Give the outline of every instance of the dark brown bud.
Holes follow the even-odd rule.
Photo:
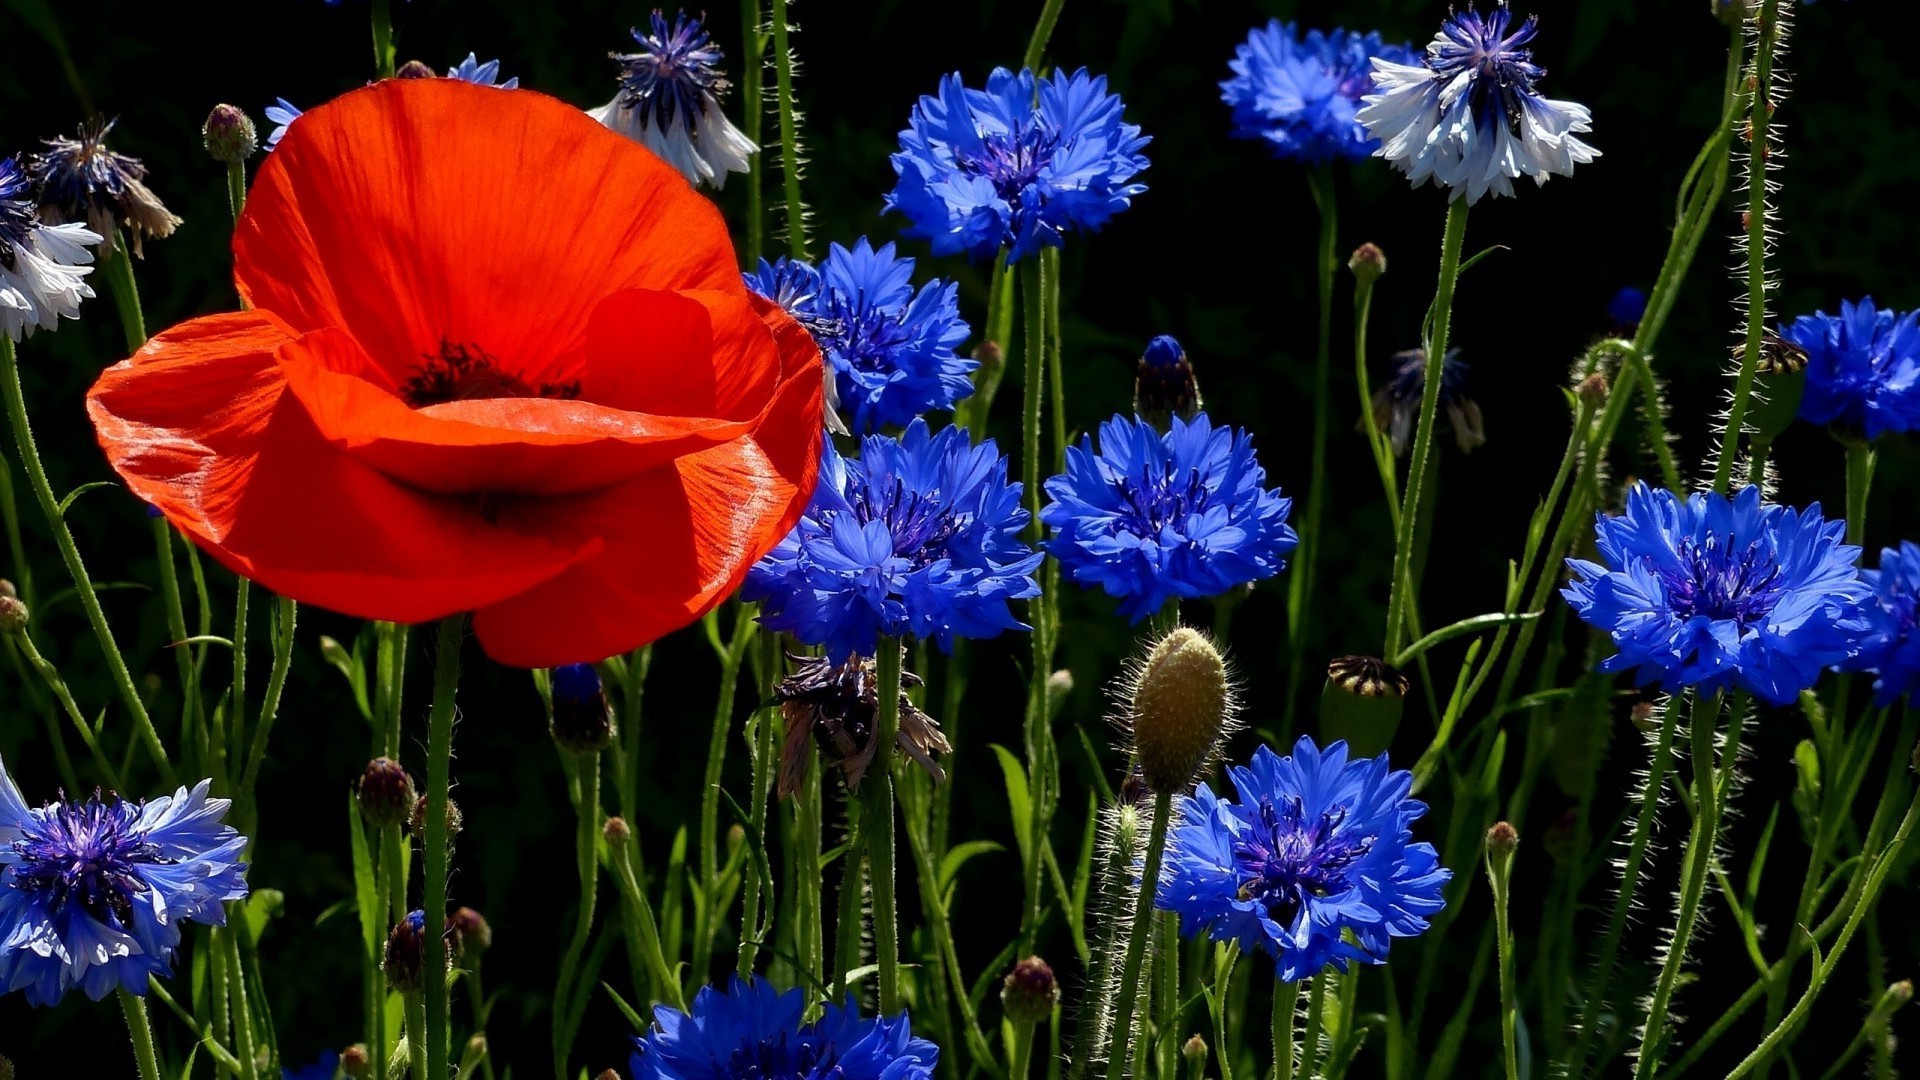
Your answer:
[[[390,758],[379,757],[367,765],[358,785],[357,796],[358,807],[364,820],[377,827],[405,823],[417,798],[414,783],[404,767]]]
[[[1341,689],[1356,696],[1370,698],[1404,698],[1410,690],[1410,682],[1402,672],[1378,658],[1362,656],[1343,656],[1335,659],[1328,664],[1328,679]]]
[[[579,754],[598,753],[611,745],[617,733],[613,712],[597,670],[591,664],[577,663],[554,668],[551,672],[551,716],[550,731],[555,741],[562,749]]]
[[[1496,858],[1508,858],[1517,850],[1519,839],[1517,832],[1511,824],[1505,821],[1500,821],[1490,828],[1487,834],[1487,845]]]
[[[354,1044],[341,1051],[339,1063],[342,1073],[357,1080],[369,1074],[370,1058],[367,1048],[361,1044]]]
[[[1036,956],[1030,956],[1017,962],[1004,979],[1001,994],[1003,1008],[1008,1018],[1016,1023],[1038,1023],[1049,1018],[1059,999],[1059,989],[1054,972],[1044,960]]]
[[[1373,243],[1362,243],[1350,256],[1348,268],[1362,286],[1370,285],[1386,272],[1387,264],[1383,251]]]
[[[448,916],[446,930],[450,951],[455,960],[477,959],[490,948],[492,939],[491,928],[483,916],[472,908],[462,906]]]
[[[383,959],[382,967],[389,989],[402,994],[415,994],[423,991],[425,974],[424,955],[425,946],[424,913],[415,911],[395,925],[390,932]]]
[[[437,75],[432,68],[418,60],[409,60],[398,68],[395,74],[395,78],[406,79],[418,79],[433,78]]]
[[[248,115],[236,106],[221,103],[215,106],[204,123],[202,131],[205,148],[213,159],[224,164],[242,163],[256,151],[258,143],[256,128]]]
[[[614,816],[608,818],[603,826],[603,837],[610,846],[617,846],[626,844],[631,837],[631,828],[622,817]]]
[[[30,612],[24,603],[15,596],[9,595],[0,595],[0,634],[12,635],[25,631],[30,622]]]
[[[1588,375],[1579,383],[1576,392],[1580,399],[1592,406],[1597,407],[1605,403],[1609,392],[1609,385],[1606,376],[1599,371]]]
[[[415,802],[409,817],[409,831],[416,840],[424,841],[428,797],[422,794]],[[463,815],[456,801],[449,799],[446,807],[447,841],[450,847],[463,828]]]

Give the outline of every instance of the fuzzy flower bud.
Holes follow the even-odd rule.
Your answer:
[[[1387,268],[1387,262],[1383,252],[1379,247],[1371,243],[1363,243],[1353,251],[1348,263],[1348,268],[1362,287],[1368,286],[1383,276]]]
[[[415,785],[407,771],[397,761],[381,756],[367,765],[358,785],[357,802],[363,820],[372,825],[381,826],[401,824],[407,821],[416,799]]]
[[[14,594],[10,584],[0,582],[7,585],[4,591],[0,591],[0,635],[10,635],[24,632],[30,623],[30,612],[24,603]]]
[[[1206,1062],[1209,1051],[1208,1045],[1201,1035],[1196,1033],[1185,1042],[1181,1051],[1182,1057],[1187,1063],[1192,1075],[1199,1075]]]
[[[339,1063],[340,1069],[346,1076],[358,1079],[367,1075],[369,1071],[370,1059],[367,1048],[361,1044],[354,1044],[344,1049],[341,1053]]]
[[[1519,840],[1517,832],[1511,824],[1505,821],[1500,821],[1490,828],[1487,834],[1488,850],[1496,860],[1504,860],[1510,858],[1518,848]]]
[[[1030,956],[1017,962],[1005,977],[1001,994],[1002,1005],[1007,1017],[1015,1023],[1035,1024],[1048,1019],[1059,1000],[1060,994],[1054,972],[1046,962],[1037,956]]]
[[[405,995],[423,992],[425,968],[424,959],[425,924],[423,911],[414,911],[392,928],[386,946],[382,966],[388,986],[392,991]]]
[[[258,144],[256,129],[250,117],[242,110],[230,104],[219,104],[209,113],[202,130],[204,145],[209,155],[216,161],[226,164],[236,164],[244,161],[254,153]]]
[[[15,1073],[11,1062],[4,1056],[0,1056],[0,1080],[14,1080]]]
[[[578,754],[598,753],[611,745],[617,733],[615,719],[598,672],[592,664],[576,663],[554,668],[551,673],[551,716],[550,731],[556,743],[564,750]]]
[[[1224,734],[1231,728],[1237,708],[1232,682],[1220,652],[1206,635],[1188,627],[1178,627],[1156,643],[1133,675],[1128,713],[1134,745],[1145,781],[1154,792],[1173,792],[1185,789],[1216,751]]]
[[[1605,374],[1596,371],[1582,379],[1576,389],[1576,393],[1581,400],[1594,407],[1604,404],[1609,394],[1609,385]]]
[[[490,926],[480,913],[469,907],[462,906],[447,916],[446,931],[451,952],[455,960],[477,959],[491,947],[492,935]]]
[[[416,59],[408,61],[399,67],[395,73],[395,77],[401,79],[423,79],[436,77],[434,70],[423,62]]]
[[[1159,335],[1149,342],[1137,364],[1133,412],[1163,431],[1168,427],[1171,416],[1190,422],[1204,408],[1193,366],[1179,342],[1169,335]]]
[[[1410,684],[1404,673],[1379,658],[1360,656],[1343,656],[1329,662],[1321,700],[1321,728],[1326,737],[1346,740],[1353,754],[1360,757],[1374,756],[1387,750],[1400,722]]]
[[[631,837],[631,828],[622,817],[614,816],[608,818],[603,826],[603,837],[610,846],[617,846],[624,845]]]
[[[414,803],[408,819],[409,831],[416,840],[424,841],[428,797],[422,794]],[[458,803],[450,798],[446,807],[447,823],[447,842],[450,847],[463,828],[463,816]]]

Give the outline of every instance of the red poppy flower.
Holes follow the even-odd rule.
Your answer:
[[[736,589],[749,567],[794,525],[813,486],[822,434],[822,363],[810,336],[778,307],[746,293],[720,214],[654,155],[551,97],[444,80],[392,80],[348,94],[299,118],[261,169],[234,237],[237,283],[251,310],[182,322],[100,377],[87,401],[102,447],[130,488],[232,569],[284,595],[356,616],[413,623],[468,610],[484,650],[503,663],[537,667],[599,658],[641,645],[698,617]]]

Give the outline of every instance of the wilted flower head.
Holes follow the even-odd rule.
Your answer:
[[[1134,413],[1160,428],[1165,428],[1174,416],[1191,422],[1204,406],[1193,366],[1179,342],[1170,335],[1158,335],[1149,341],[1137,365],[1134,395]]]
[[[1895,548],[1882,549],[1878,569],[1863,571],[1861,575],[1872,594],[1864,609],[1869,627],[1857,656],[1842,664],[1843,670],[1870,672],[1878,676],[1874,684],[1877,704],[1888,706],[1920,689],[1920,634],[1915,623],[1920,622],[1920,546],[1908,541]]]
[[[955,637],[979,638],[1026,627],[1014,618],[1007,602],[1039,594],[1033,574],[1043,559],[1018,538],[1030,515],[1019,506],[1022,485],[1006,481],[1006,463],[991,438],[973,446],[964,430],[948,426],[936,434],[916,418],[899,439],[866,436],[858,459],[847,460],[826,442],[813,500],[795,529],[749,572],[741,595],[764,604],[760,622],[808,644],[824,645],[831,660],[875,655],[881,638],[920,638],[948,650]]]
[[[942,78],[937,95],[921,97],[900,137],[901,150],[890,157],[899,182],[886,199],[886,209],[901,211],[909,220],[901,235],[930,241],[935,255],[965,253],[977,260],[991,259],[1004,247],[1016,263],[1046,246],[1061,247],[1067,232],[1097,230],[1147,188],[1131,179],[1149,164],[1141,151],[1149,141],[1136,125],[1123,122],[1121,98],[1107,92],[1106,77],[1058,70],[1042,82],[1030,71],[994,69],[984,90],[967,89],[958,73]]]
[[[1248,765],[1228,769],[1238,801],[1217,796],[1206,783],[1179,800],[1178,823],[1170,832],[1155,906],[1181,914],[1183,932],[1239,942],[1243,950],[1261,949],[1276,957],[1278,978],[1291,982],[1306,980],[1330,965],[1344,972],[1352,961],[1383,965],[1392,939],[1420,934],[1444,905],[1443,888],[1451,876],[1430,843],[1412,841],[1411,823],[1425,814],[1426,805],[1410,797],[1411,772],[1391,769],[1386,756],[1350,761],[1345,742],[1336,742],[1322,750],[1304,736],[1284,758],[1262,745]]]
[[[1877,309],[1869,296],[1856,304],[1842,301],[1838,316],[1821,312],[1797,318],[1780,330],[1779,338],[1805,354],[1806,382],[1798,416],[1812,423],[1837,425],[1872,439],[1884,434],[1920,430],[1920,311],[1899,314],[1890,309]]]
[[[780,304],[811,332],[832,370],[836,411],[845,409],[854,433],[866,434],[888,427],[903,427],[922,413],[948,410],[974,390],[970,374],[979,364],[954,351],[968,337],[969,325],[960,317],[955,284],[934,280],[915,291],[911,283],[915,260],[897,256],[891,242],[876,249],[862,236],[851,249],[834,243],[818,270],[801,260],[782,257],[745,276],[748,288]]]
[[[518,77],[499,80],[499,61],[478,62],[475,54],[470,52],[467,58],[449,69],[445,77],[477,85],[505,89],[517,89],[519,85]],[[274,149],[293,121],[303,114],[302,110],[284,98],[276,98],[275,102],[263,110],[264,117],[275,126],[262,144],[268,152]],[[395,77],[433,77],[432,70],[417,61],[410,61],[408,66],[415,68],[411,75],[405,67]]]
[[[1236,586],[1277,575],[1299,540],[1287,523],[1291,501],[1268,487],[1246,431],[1214,426],[1203,412],[1189,422],[1176,419],[1164,435],[1143,421],[1117,416],[1101,425],[1097,453],[1091,437],[1066,452],[1066,472],[1045,482],[1050,501],[1040,516],[1054,534],[1047,546],[1070,576],[1083,585],[1098,585],[1120,601],[1120,611],[1137,623],[1161,609],[1169,600],[1217,596]]]
[[[1641,484],[1632,490],[1620,517],[1598,517],[1595,542],[1606,565],[1575,559],[1567,560],[1577,578],[1562,591],[1579,618],[1610,634],[1619,652],[1601,663],[1600,671],[1633,671],[1637,684],[1710,693],[1737,686],[1774,705],[1786,705],[1814,684],[1822,670],[1854,656],[1869,625],[1863,605],[1870,595],[1856,568],[1860,550],[1844,542],[1845,522],[1824,520],[1817,503],[1803,511],[1761,502],[1758,487],[1743,488],[1732,500],[1716,492],[1683,497]]]
[[[1263,28],[1254,28],[1229,64],[1234,77],[1221,83],[1223,101],[1233,108],[1234,136],[1266,141],[1276,156],[1318,165],[1337,158],[1359,159],[1371,155],[1379,144],[1355,119],[1363,96],[1374,91],[1371,59],[1378,57],[1404,64],[1418,63],[1410,45],[1385,43],[1377,32],[1360,33],[1337,29],[1329,33],[1311,29],[1303,38],[1295,25],[1274,19]]]
[[[854,1005],[827,1004],[819,1020],[805,1023],[806,994],[797,989],[781,993],[763,979],[734,977],[725,990],[702,986],[686,1013],[662,1004],[654,1008],[654,1026],[637,1038],[629,1069],[636,1080],[724,1080],[744,1076],[805,1080],[931,1080],[939,1052],[933,1043],[913,1036],[906,1013],[890,1018],[863,1018]]]
[[[1506,0],[1497,0],[1494,10],[1484,18],[1471,4],[1463,11],[1451,11],[1419,64],[1401,64],[1385,58],[1374,60],[1374,79],[1380,91],[1366,96],[1357,118],[1381,144],[1377,152],[1418,186],[1430,180],[1473,204],[1489,191],[1511,196],[1513,179],[1528,175],[1541,185],[1552,175],[1571,175],[1574,165],[1592,161],[1600,152],[1574,136],[1591,130],[1590,114],[1585,105],[1543,97],[1535,87],[1546,71],[1534,63],[1528,44],[1537,33],[1537,16],[1531,16],[1515,27]]]
[[[1404,454],[1411,440],[1420,411],[1426,380],[1427,354],[1425,348],[1415,348],[1394,354],[1392,374],[1374,394],[1372,400],[1375,424],[1389,435],[1396,456]],[[1458,359],[1459,349],[1449,349],[1442,358],[1439,403],[1460,451],[1469,452],[1486,441],[1482,413],[1476,401],[1467,394],[1470,366]]]
[[[225,925],[224,901],[243,899],[248,893],[241,854],[248,841],[222,822],[230,801],[208,798],[210,780],[151,801],[132,803],[97,793],[87,801],[65,799],[31,809],[0,763],[0,993],[23,990],[29,1004],[48,1007],[76,988],[97,1001],[116,988],[144,996],[150,976],[169,977],[183,921]]]
[[[728,173],[748,171],[750,157],[758,148],[725,117],[720,102],[731,86],[719,67],[724,55],[705,28],[702,19],[679,12],[670,24],[662,10],[654,9],[647,33],[636,27],[631,32],[641,51],[629,54],[609,53],[620,65],[619,90],[608,104],[589,113],[598,121],[657,153],[692,183],[723,187]]]
[[[46,149],[29,157],[27,167],[36,189],[41,220],[51,224],[78,222],[103,238],[102,251],[112,252],[117,228],[126,228],[132,253],[141,255],[143,238],[165,239],[182,220],[170,212],[144,182],[148,170],[140,160],[108,149],[106,139],[116,122],[96,119],[83,124],[75,137],[42,140]]]
[[[77,223],[47,224],[41,221],[30,194],[31,182],[16,158],[0,159],[0,333],[16,341],[38,329],[55,330],[59,318],[78,318],[79,301],[96,295],[83,279],[91,270],[93,255],[86,247],[102,242],[102,236]]]
[[[780,705],[787,738],[776,789],[783,799],[799,791],[807,765],[809,738],[818,745],[826,762],[841,769],[848,790],[857,790],[875,755],[874,734],[878,710],[878,680],[874,660],[860,656],[838,664],[822,657],[790,656],[791,672],[775,689],[774,700]],[[918,675],[902,670],[896,747],[926,769],[937,784],[945,781],[945,772],[934,756],[952,752],[935,719],[918,709],[906,691],[922,682]]]

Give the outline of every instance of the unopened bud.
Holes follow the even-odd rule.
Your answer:
[[[1004,364],[1004,353],[1001,345],[995,341],[987,340],[977,345],[973,352],[973,359],[979,364],[982,371],[991,371],[1000,369]]]
[[[621,1080],[619,1075],[614,1069],[608,1069],[597,1075],[596,1080]]]
[[[480,913],[469,907],[462,906],[448,916],[446,930],[450,951],[456,961],[470,958],[477,959],[491,947],[492,935],[490,926]]]
[[[622,817],[614,816],[608,818],[603,826],[603,837],[610,846],[624,845],[631,837],[631,830],[627,822]]]
[[[1128,865],[1139,855],[1143,846],[1140,811],[1135,803],[1121,803],[1114,808],[1112,841],[1117,856]]]
[[[1371,243],[1364,243],[1355,249],[1349,259],[1348,268],[1362,287],[1370,285],[1386,272],[1387,264],[1383,251],[1377,246]]]
[[[1118,794],[1120,801],[1128,805],[1138,805],[1148,798],[1152,793],[1136,765],[1128,773],[1121,785]]]
[[[30,611],[16,595],[0,595],[0,634],[10,635],[24,632],[30,623]]]
[[[1509,857],[1517,850],[1519,839],[1517,832],[1511,824],[1505,821],[1500,821],[1490,828],[1487,834],[1487,843],[1489,851],[1497,858],[1503,859]]]
[[[1374,757],[1388,749],[1400,723],[1410,685],[1407,676],[1380,658],[1361,656],[1343,656],[1330,661],[1321,699],[1321,731],[1328,738],[1345,740],[1353,757]]]
[[[1134,403],[1135,414],[1163,430],[1169,426],[1171,416],[1190,421],[1202,410],[1203,404],[1193,366],[1179,342],[1169,335],[1159,335],[1149,342],[1137,364]]]
[[[428,797],[422,794],[415,802],[409,817],[409,828],[412,836],[416,839],[424,842]],[[446,821],[447,843],[451,846],[463,827],[463,816],[457,802],[449,798],[446,808]]]
[[[416,59],[408,61],[399,67],[395,73],[395,78],[406,79],[423,79],[436,77],[434,70],[424,63]]]
[[[1169,793],[1185,789],[1213,754],[1232,722],[1237,707],[1232,685],[1222,656],[1209,637],[1189,627],[1177,627],[1154,645],[1133,678],[1128,711],[1134,744],[1145,782],[1157,793]]]
[[[425,920],[423,911],[415,910],[392,928],[386,946],[382,966],[389,989],[402,994],[420,993],[424,988],[425,966],[424,962]]]
[[[1605,374],[1596,371],[1583,378],[1576,388],[1576,393],[1581,400],[1591,406],[1597,407],[1605,403],[1609,393],[1609,384]]]
[[[1036,956],[1030,956],[1017,962],[1004,979],[1001,994],[1003,1008],[1008,1018],[1016,1023],[1038,1023],[1049,1018],[1059,999],[1059,989],[1053,970],[1044,960]]]
[[[368,1075],[370,1060],[367,1048],[361,1044],[354,1044],[341,1051],[339,1065],[341,1070],[346,1076],[358,1079]]]
[[[0,1080],[14,1080],[15,1074],[12,1064],[5,1056],[0,1055]]]
[[[553,668],[551,674],[551,735],[560,747],[572,753],[591,754],[604,750],[612,744],[616,734],[615,720],[598,672],[592,664],[576,663]]]
[[[343,645],[336,639],[327,635],[321,635],[319,639],[319,647],[323,659],[334,666],[344,668],[350,668],[353,663],[353,657]]]
[[[404,767],[390,758],[381,757],[373,760],[366,767],[360,780],[356,797],[362,818],[370,824],[384,826],[401,824],[407,821],[417,798],[414,783]]]
[[[735,851],[745,842],[746,834],[744,827],[736,823],[728,829],[725,840],[729,853]]]
[[[1197,1069],[1205,1064],[1209,1051],[1208,1045],[1201,1035],[1197,1033],[1189,1038],[1183,1045],[1181,1051],[1182,1056],[1191,1068]]]
[[[1655,718],[1656,707],[1654,702],[1648,701],[1641,701],[1634,704],[1631,710],[1630,719],[1634,726],[1643,732],[1651,732],[1658,729],[1658,723]]]
[[[257,133],[251,118],[242,110],[230,104],[219,104],[211,111],[203,125],[202,131],[205,148],[212,159],[225,164],[235,164],[243,162],[255,152],[258,144]]]
[[[1060,669],[1051,674],[1045,683],[1045,698],[1049,716],[1055,713],[1072,693],[1074,686],[1074,677],[1068,669]]]

